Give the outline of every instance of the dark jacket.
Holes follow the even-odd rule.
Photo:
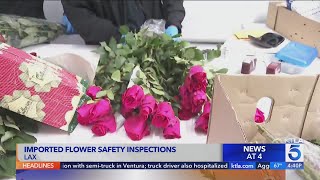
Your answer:
[[[44,0],[0,0],[0,13],[3,14],[10,14],[22,16],[32,17],[44,19],[45,18],[43,10],[43,4]]]
[[[183,0],[130,0],[62,0],[63,7],[66,15],[70,21],[76,32],[80,34],[87,44],[97,44],[103,41],[109,41],[114,36],[118,41],[120,38],[119,27],[122,25],[128,25],[131,30],[138,30],[145,20],[152,19],[166,19],[166,26],[173,25],[177,26],[180,32],[182,27],[181,24],[185,15],[185,11],[183,5]]]

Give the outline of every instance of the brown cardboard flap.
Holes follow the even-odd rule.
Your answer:
[[[319,139],[320,137],[320,79],[318,79],[318,81],[313,93],[313,94],[308,110],[301,137],[304,139],[310,140],[315,139]]]
[[[225,94],[225,91],[221,84],[220,78],[218,75],[215,79],[214,97],[213,98],[211,116],[209,124],[208,138],[207,141],[208,144],[221,143],[242,143],[246,142],[245,136],[238,121],[237,120],[237,116],[230,102],[227,94]]]
[[[306,44],[310,46],[316,47],[316,41],[320,42],[320,23],[318,23],[314,21],[304,17],[295,12],[290,11],[283,7],[279,7],[278,10],[278,14],[276,23],[275,28],[275,30],[289,39],[295,41]]]
[[[221,75],[216,80],[213,106],[211,119],[209,127],[208,143],[216,142],[215,143],[240,141],[238,136],[243,134],[246,140],[250,142],[257,137],[257,128],[254,119],[257,103],[262,97],[271,97],[274,101],[273,108],[271,112],[270,121],[263,126],[270,128],[285,127],[286,130],[296,136],[300,137],[308,108],[317,79],[317,76],[275,76],[235,75]],[[234,134],[232,139],[230,134]],[[234,129],[238,127],[238,131]],[[238,123],[238,126],[234,125]],[[241,130],[243,133],[239,133]]]
[[[269,4],[267,17],[266,24],[268,27],[274,30],[275,28],[276,20],[277,16],[278,6],[276,6],[280,3],[274,2],[270,2]]]

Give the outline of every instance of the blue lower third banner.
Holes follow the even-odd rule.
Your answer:
[[[245,162],[249,161],[256,162],[285,162],[286,160],[286,148],[285,144],[223,144],[223,161],[227,162],[234,161],[240,161]]]
[[[60,168],[63,169],[229,169],[229,163],[227,162],[61,162],[60,164]]]

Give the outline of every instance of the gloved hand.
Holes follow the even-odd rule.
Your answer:
[[[170,25],[172,26],[167,27],[165,31],[166,34],[172,37],[178,34],[179,34],[178,28],[176,26]],[[174,38],[175,41],[180,40],[178,38]]]
[[[67,29],[67,34],[75,34],[75,31],[73,27],[67,17],[67,16],[64,15],[62,20],[62,24],[67,28],[66,31]]]

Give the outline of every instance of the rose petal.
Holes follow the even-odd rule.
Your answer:
[[[208,114],[204,114],[200,115],[196,122],[195,126],[195,130],[198,131],[199,131],[203,132],[207,134],[208,128],[209,118]]]
[[[180,123],[179,119],[175,117],[173,121],[174,123],[166,128],[164,129],[163,134],[164,138],[169,139],[181,138],[180,131]]]
[[[203,113],[210,113],[211,111],[211,102],[207,101],[204,106],[204,108]]]
[[[78,117],[77,115],[77,119],[79,124],[84,125],[89,125],[96,121],[98,119],[93,116],[92,112],[95,106],[95,104],[85,104],[81,106],[77,109]]]
[[[94,117],[100,118],[105,116],[109,114],[112,110],[110,102],[108,99],[102,99],[100,100],[96,103],[94,108],[92,112]]]
[[[121,105],[121,110],[120,111],[122,112],[120,112],[123,117],[126,118],[127,118],[133,115],[134,109],[127,109],[126,107],[122,106]]]
[[[189,77],[193,76],[194,74],[204,72],[204,70],[202,66],[198,65],[196,66],[194,66],[190,68],[189,73]]]
[[[130,139],[134,141],[138,141],[142,139],[145,136],[149,135],[150,133],[149,127],[146,121],[142,119],[138,116],[132,116],[128,118],[127,118],[124,123],[124,126],[126,133]]]
[[[192,95],[192,113],[199,113],[201,111],[202,107],[207,100],[206,93],[202,91],[195,91]]]
[[[262,112],[258,107],[256,110],[255,118],[255,122],[258,123],[263,123],[265,121],[264,112]]]
[[[189,120],[195,116],[197,115],[193,113],[192,112],[190,109],[180,109],[178,113],[178,116],[180,120]]]
[[[158,128],[164,128],[168,126],[171,122],[171,120],[175,118],[174,112],[170,103],[166,102],[161,102],[157,107],[157,109],[152,118],[152,125],[153,125]]]
[[[148,116],[153,114],[156,107],[156,101],[154,97],[150,95],[146,95],[142,101],[140,108],[140,114],[144,116],[147,116],[148,119]]]
[[[86,94],[93,99],[96,99],[96,94],[102,90],[102,88],[98,86],[91,86],[87,89]]]
[[[127,109],[135,109],[140,106],[142,100],[144,96],[144,94],[143,90],[140,86],[136,85],[131,86],[133,87],[128,88],[122,96],[122,106],[123,106]]]

